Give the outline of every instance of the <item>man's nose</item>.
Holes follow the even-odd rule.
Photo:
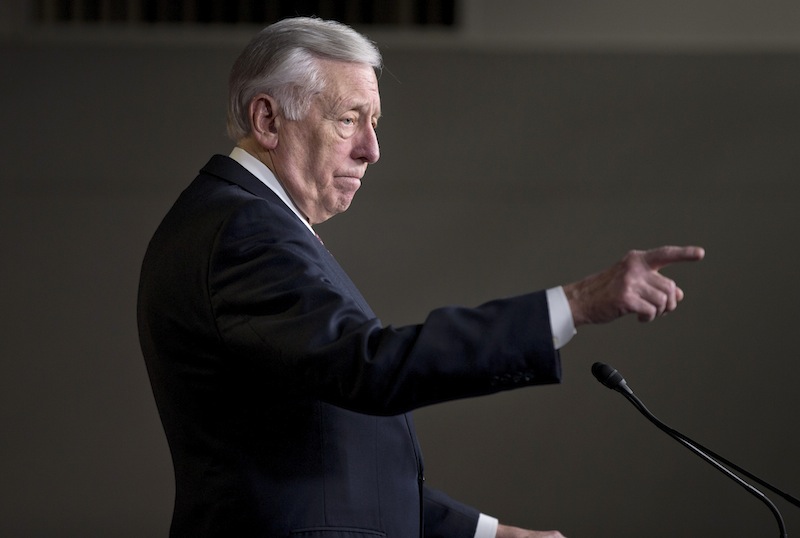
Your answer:
[[[364,131],[359,144],[356,149],[357,154],[354,156],[357,158],[363,160],[369,164],[373,164],[379,160],[380,156],[379,142],[378,141],[377,134],[374,128],[370,127]]]

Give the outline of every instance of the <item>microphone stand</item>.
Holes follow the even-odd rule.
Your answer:
[[[595,363],[592,368],[592,372],[599,381],[606,386],[621,393],[628,400],[652,423],[664,432],[716,468],[764,503],[770,509],[778,524],[781,538],[785,538],[788,536],[782,516],[773,502],[760,491],[745,481],[722,464],[724,463],[774,491],[794,504],[800,506],[800,501],[772,486],[714,453],[681,433],[671,428],[657,418],[632,391],[619,373],[614,369],[602,363]]]

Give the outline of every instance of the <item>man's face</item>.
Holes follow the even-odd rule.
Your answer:
[[[320,62],[326,81],[326,90],[315,98],[305,118],[299,121],[281,120],[278,135],[278,142],[273,152],[274,171],[298,207],[308,218],[311,224],[316,224],[348,209],[368,165],[379,159],[379,147],[375,131],[380,113],[380,101],[377,79],[373,69],[368,65],[325,60]]]

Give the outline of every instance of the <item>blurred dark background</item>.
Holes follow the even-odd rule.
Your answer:
[[[173,494],[172,467],[138,347],[134,311],[139,265],[149,237],[174,199],[213,153],[228,153],[233,145],[223,136],[227,70],[245,42],[263,25],[284,16],[313,13],[349,22],[378,42],[383,52],[381,162],[371,168],[351,210],[318,229],[386,325],[421,321],[429,309],[446,304],[469,304],[572,281],[613,263],[628,250],[670,243],[705,245],[708,258],[700,264],[667,268],[687,293],[680,310],[650,325],[627,319],[608,326],[583,328],[563,352],[565,383],[441,405],[416,412],[429,483],[509,523],[536,528],[557,528],[570,537],[766,536],[777,531],[767,508],[645,421],[623,398],[596,383],[589,368],[597,359],[616,366],[652,411],[669,424],[792,493],[800,495],[797,331],[800,137],[800,7],[795,1],[499,1],[493,0],[280,2],[8,1],[0,9],[0,124],[3,130],[0,189],[0,292],[2,315],[0,346],[0,535],[20,537],[162,537],[167,535]],[[800,528],[798,511],[773,495],[791,532]]]

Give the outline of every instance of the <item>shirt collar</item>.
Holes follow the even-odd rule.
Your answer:
[[[229,157],[235,160],[269,188],[283,201],[312,232],[314,232],[312,227],[293,202],[284,188],[277,178],[273,173],[265,164],[245,150],[237,146],[231,152]]]

